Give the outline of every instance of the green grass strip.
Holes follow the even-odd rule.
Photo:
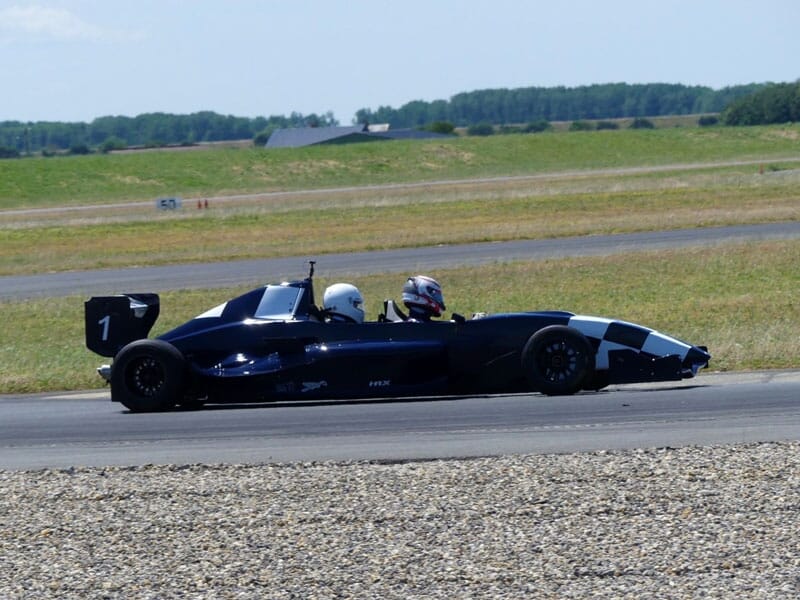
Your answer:
[[[0,209],[39,207],[152,199],[163,195],[192,197],[276,190],[292,190],[387,183],[529,174],[574,170],[739,160],[777,160],[782,157],[797,157],[800,125],[761,127],[675,128],[671,129],[577,132],[456,138],[442,141],[398,141],[383,143],[324,146],[295,149],[232,148],[183,151],[151,151],[120,154],[0,160]]]

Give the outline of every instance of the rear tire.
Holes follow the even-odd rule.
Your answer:
[[[132,412],[149,412],[169,410],[182,398],[184,390],[185,372],[185,361],[182,355],[174,346],[161,340],[141,339],[124,346],[117,355],[112,366],[111,382],[111,392],[112,400],[120,402]]]
[[[526,376],[533,389],[547,395],[571,395],[579,391],[594,373],[595,359],[595,352],[586,337],[576,329],[560,325],[552,325],[537,331],[527,342],[522,353],[522,366]]]

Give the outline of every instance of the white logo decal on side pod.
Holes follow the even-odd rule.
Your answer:
[[[302,382],[302,392],[317,390],[327,386],[327,381],[323,380],[318,382]]]

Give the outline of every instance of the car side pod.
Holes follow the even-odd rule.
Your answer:
[[[122,295],[91,297],[85,304],[85,338],[87,348],[100,356],[113,357],[125,346],[134,340],[146,338],[159,315],[160,300],[158,294],[148,293],[131,293]]]

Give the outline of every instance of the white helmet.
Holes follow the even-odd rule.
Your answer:
[[[406,307],[412,310],[417,310],[425,313],[431,316],[441,316],[446,307],[444,302],[442,290],[441,286],[435,279],[422,275],[408,278],[402,290],[402,298]]]
[[[345,283],[337,283],[328,287],[325,291],[323,297],[323,310],[330,315],[335,316],[343,317],[347,320],[359,323],[363,323],[365,318],[365,312],[362,307],[364,302],[363,298],[359,290],[355,286]]]

